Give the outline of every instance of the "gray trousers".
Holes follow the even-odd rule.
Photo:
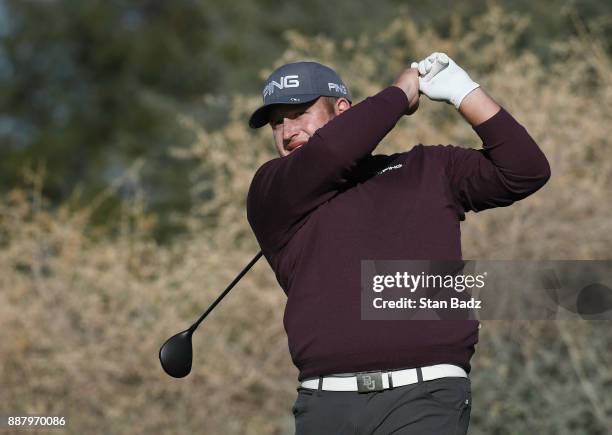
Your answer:
[[[467,433],[471,410],[471,384],[469,378],[449,377],[398,387],[388,390],[364,393],[352,392],[342,392],[297,388],[298,396],[292,409],[295,419],[296,435],[441,435],[463,435]]]

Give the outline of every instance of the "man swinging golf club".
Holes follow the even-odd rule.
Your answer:
[[[471,411],[470,362],[478,336],[478,321],[472,320],[401,322],[360,320],[360,263],[362,259],[402,259],[461,260],[460,223],[468,212],[510,205],[541,188],[551,175],[547,160],[525,129],[476,84],[463,69],[443,53],[435,53],[401,72],[393,85],[353,106],[348,87],[331,68],[314,62],[300,62],[284,65],[272,72],[263,89],[263,105],[253,113],[248,124],[255,129],[270,124],[279,157],[262,165],[253,178],[247,200],[248,219],[265,256],[287,296],[284,319],[292,361],[299,370],[297,396],[293,409],[297,434],[466,434]],[[402,116],[416,113],[421,92],[433,100],[453,104],[482,140],[484,149],[476,150],[450,146],[415,146],[407,151],[391,155],[371,154]]]

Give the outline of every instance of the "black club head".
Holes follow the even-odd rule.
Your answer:
[[[186,376],[190,373],[192,364],[192,331],[188,329],[177,334],[168,339],[161,347],[159,353],[159,357],[162,367],[167,374],[176,378],[181,378]]]

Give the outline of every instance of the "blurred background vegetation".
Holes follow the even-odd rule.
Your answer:
[[[260,86],[271,69],[291,60],[313,59],[336,67],[358,101],[388,85],[402,68],[434,51],[446,51],[526,127],[551,161],[552,178],[542,191],[512,207],[468,216],[462,226],[464,258],[487,259],[609,259],[612,246],[612,158],[611,3],[599,1],[527,1],[351,2],[192,1],[0,0],[0,379],[0,412],[68,415],[68,433],[290,434],[297,371],[291,364],[281,320],[285,298],[268,266],[262,260],[218,307],[194,337],[194,372],[179,382],[162,374],[156,352],[166,338],[190,324],[259,249],[246,221],[244,205],[250,179],[258,166],[275,155],[268,130],[251,131],[246,125],[249,114],[260,102]],[[612,426],[612,333],[607,322],[485,322],[473,364],[474,407],[470,434],[607,434]],[[380,152],[405,151],[416,143],[480,146],[477,136],[449,106],[423,100],[417,115],[402,120],[380,146]]]
[[[308,0],[304,2],[197,0],[162,1],[84,0],[0,0],[0,194],[24,185],[23,168],[43,166],[47,169],[43,193],[55,206],[69,199],[77,206],[90,200],[140,158],[144,163],[137,179],[122,185],[94,212],[93,223],[102,224],[116,218],[120,201],[141,189],[146,195],[146,210],[156,218],[155,233],[158,241],[165,241],[185,229],[180,218],[194,203],[189,191],[192,162],[173,158],[168,149],[188,146],[194,139],[177,121],[180,114],[188,114],[209,129],[220,129],[227,121],[234,94],[259,94],[262,81],[260,71],[268,68],[288,47],[287,29],[306,35],[324,37],[336,43],[375,34],[400,15],[446,38],[458,26],[466,26],[488,8],[485,0],[463,1],[410,2],[394,0],[370,2]],[[611,44],[610,2],[591,0],[569,3],[559,0],[541,2],[510,0],[494,2],[524,15],[529,22],[512,48],[533,52],[546,66],[554,57],[551,41],[563,40],[577,34],[577,23],[601,37],[602,49],[609,53]],[[414,60],[419,54],[406,48],[406,60]]]

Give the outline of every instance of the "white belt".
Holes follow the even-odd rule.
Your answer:
[[[363,392],[374,391],[378,391],[390,388],[389,378],[393,387],[397,387],[417,383],[418,379],[417,368],[408,369],[385,372],[379,371],[375,372],[371,371],[345,375],[338,375],[326,376],[322,378],[322,390],[331,391],[358,391]],[[458,366],[449,364],[439,364],[430,366],[421,367],[423,381],[425,381],[447,377],[462,377],[467,378],[468,376],[464,369]],[[318,389],[319,377],[305,380],[300,383],[301,387],[311,389]]]

